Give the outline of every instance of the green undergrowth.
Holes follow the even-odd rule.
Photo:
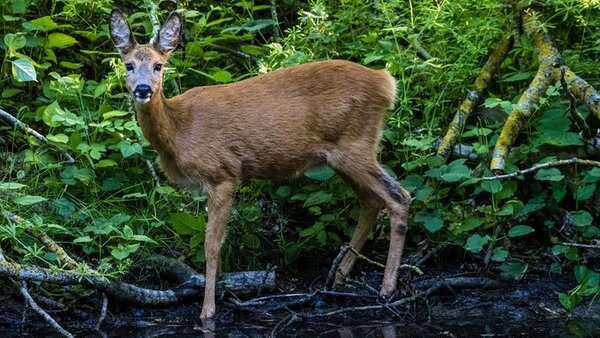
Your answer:
[[[398,81],[398,99],[388,118],[380,149],[381,163],[414,195],[407,250],[425,240],[437,246],[460,247],[464,254],[490,263],[488,268],[510,279],[520,279],[541,257],[552,259],[549,276],[575,273],[576,286],[558,297],[567,309],[598,293],[598,267],[591,264],[589,251],[568,243],[593,243],[600,238],[598,224],[600,168],[573,165],[543,169],[529,175],[501,181],[483,181],[478,178],[492,174],[485,168],[503,122],[537,70],[537,54],[526,37],[520,37],[492,83],[487,97],[461,135],[460,143],[473,148],[473,156],[441,163],[432,152],[497,39],[515,26],[510,8],[500,1],[313,1],[277,0],[277,20],[273,19],[270,1],[189,1],[180,9],[186,20],[183,46],[173,53],[165,75],[165,93],[170,96],[195,86],[234,82],[267,71],[320,59],[347,59],[375,68],[388,68]],[[9,124],[0,123],[0,209],[16,213],[30,221],[29,225],[0,221],[1,248],[9,258],[23,263],[61,268],[62,263],[24,230],[27,225],[44,230],[80,262],[111,276],[123,276],[137,260],[156,252],[182,258],[202,271],[206,210],[205,197],[153,181],[146,162],[155,162],[156,155],[141,135],[127,102],[123,66],[108,36],[107,17],[115,4],[110,1],[54,0],[40,1],[20,0],[1,3],[3,61],[0,70],[0,107],[48,137],[48,146]],[[318,167],[293,180],[273,182],[258,180],[244,183],[238,190],[223,254],[224,270],[262,269],[269,263],[287,268],[303,255],[333,258],[341,244],[349,239],[359,212],[352,192],[329,167]],[[586,153],[586,147],[568,113],[568,101],[558,83],[551,85],[508,156],[508,172],[555,160],[576,157],[598,159],[598,153]],[[600,89],[600,6],[596,0],[545,1],[542,29],[548,29],[570,68]],[[152,29],[147,2],[128,1],[118,4],[127,11],[138,40],[146,42]],[[595,131],[600,126],[597,120],[584,105],[576,107]],[[384,217],[372,240],[385,242],[388,221]],[[431,57],[425,61],[417,51],[422,47]],[[65,162],[64,151],[75,157],[75,163]]]

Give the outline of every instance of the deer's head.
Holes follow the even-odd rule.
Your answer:
[[[127,87],[133,97],[138,104],[144,104],[149,102],[153,95],[159,94],[162,89],[163,65],[167,62],[169,55],[178,45],[182,29],[183,19],[179,14],[175,13],[170,14],[151,44],[138,44],[135,39],[124,14],[118,9],[114,9],[111,14],[109,22],[111,39],[122,57],[126,70],[126,81]]]

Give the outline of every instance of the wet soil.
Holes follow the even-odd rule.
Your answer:
[[[570,289],[576,284],[568,278],[552,278],[546,273],[530,272],[520,281],[497,280],[499,285],[492,287],[474,287],[441,288],[433,294],[392,310],[382,310],[362,312],[351,312],[327,318],[307,319],[304,314],[332,311],[336,309],[381,303],[382,301],[362,298],[318,297],[299,305],[290,304],[281,310],[270,311],[268,306],[251,311],[232,308],[224,303],[231,303],[231,296],[225,295],[224,302],[219,303],[218,316],[213,327],[204,325],[197,318],[201,308],[201,300],[171,308],[137,308],[122,304],[111,303],[106,321],[99,331],[93,330],[98,314],[98,308],[91,305],[99,303],[98,295],[90,295],[90,299],[80,301],[81,305],[77,310],[49,311],[56,320],[77,336],[94,337],[108,336],[113,337],[190,337],[204,334],[227,337],[264,337],[273,335],[285,337],[321,336],[326,337],[372,337],[427,336],[469,337],[474,336],[499,337],[519,336],[584,337],[600,336],[600,306],[595,302],[588,300],[571,311],[564,310],[558,301],[557,293]],[[0,336],[57,336],[36,314],[24,306],[17,294],[5,288],[0,303]],[[297,278],[298,274],[294,273],[280,277],[282,292],[304,292],[322,287],[322,277],[327,273],[318,269],[301,272],[308,278]],[[463,271],[428,271],[427,275],[416,278],[407,277],[408,283],[402,286],[404,291],[396,297],[406,297],[418,291],[413,287],[434,280],[450,279],[457,276],[494,277]],[[377,285],[381,275],[372,271],[355,276],[364,284]],[[358,294],[369,291],[355,285],[340,290]]]

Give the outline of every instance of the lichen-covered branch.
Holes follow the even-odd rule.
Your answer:
[[[538,18],[539,14],[531,9],[521,10],[522,27],[538,52],[539,67],[535,77],[523,94],[511,113],[503,127],[492,154],[490,169],[496,172],[504,170],[506,156],[520,132],[525,120],[530,117],[535,106],[550,84],[560,80],[563,72],[567,84],[574,95],[588,105],[593,113],[600,118],[600,96],[594,88],[571,71],[566,65],[558,49],[543,28]]]
[[[483,91],[487,88],[489,81],[493,75],[498,69],[512,47],[513,41],[513,36],[509,34],[503,37],[494,47],[490,56],[486,63],[481,70],[470,92],[461,104],[437,150],[437,155],[446,161],[452,152],[454,144],[456,143],[464,127],[468,117],[481,99]]]
[[[569,69],[567,68],[565,72],[565,79],[571,91],[575,96],[579,100],[586,103],[592,113],[600,120],[600,94],[592,86]]]
[[[572,118],[579,129],[582,133],[583,137],[586,141],[592,138],[593,136],[589,127],[582,115],[577,111],[576,106],[576,99],[569,87],[566,81],[565,76],[566,71],[568,68],[564,65],[560,73],[560,82],[563,90],[567,96],[569,100],[569,111]]]
[[[8,217],[10,221],[19,224],[25,222],[29,223],[25,228],[27,232],[35,237],[49,250],[53,253],[56,254],[60,261],[67,265],[68,269],[75,269],[77,266],[77,262],[69,256],[67,252],[51,238],[43,231],[27,221],[17,215],[12,213],[8,213]]]

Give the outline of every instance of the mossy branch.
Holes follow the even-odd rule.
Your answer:
[[[594,114],[600,118],[600,96],[594,88],[570,70],[565,64],[559,51],[549,36],[542,28],[538,18],[539,14],[531,9],[521,10],[522,27],[538,52],[539,68],[534,78],[515,106],[503,127],[492,154],[490,169],[496,172],[504,170],[506,156],[520,132],[525,120],[531,116],[534,108],[551,83],[560,81],[563,73],[567,84],[575,96],[586,103]]]
[[[512,47],[513,43],[513,38],[512,34],[507,34],[499,41],[495,45],[487,61],[481,70],[473,85],[473,87],[459,107],[450,125],[446,134],[437,149],[437,155],[445,160],[451,155],[452,150],[458,139],[466,123],[468,117],[472,112],[480,101],[483,93],[488,85],[489,81],[496,72]]]

